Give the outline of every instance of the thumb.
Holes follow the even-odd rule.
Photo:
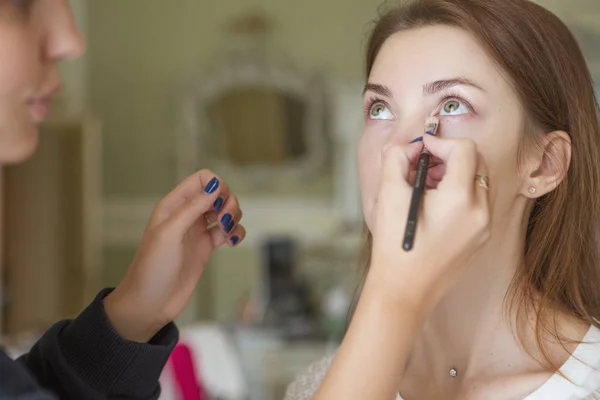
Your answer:
[[[394,184],[392,185],[410,189],[409,183],[408,183],[411,164],[416,163],[416,162],[424,145],[420,142],[412,143],[413,144],[388,146],[382,150],[382,184],[389,183]]]
[[[478,156],[476,143],[473,140],[464,138],[456,139],[447,139],[424,135],[424,144],[431,154],[440,159],[446,166],[446,173],[442,183],[471,187],[474,177],[477,172]]]
[[[181,238],[186,233],[195,222],[205,214],[213,210],[213,204],[217,197],[217,193],[209,194],[202,192],[192,197],[183,203],[164,223],[167,230],[173,235]]]

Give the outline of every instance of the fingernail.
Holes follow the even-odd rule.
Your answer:
[[[233,220],[231,220],[231,221],[228,226],[227,226],[225,230],[227,232],[225,233],[230,233],[233,229],[235,225],[235,221]]]
[[[219,180],[215,177],[213,177],[205,187],[204,189],[205,193],[210,194],[215,192],[219,186]]]
[[[421,137],[419,137],[415,139],[408,144],[418,143],[416,142],[420,142],[424,139]]]
[[[214,208],[217,212],[220,211],[221,207],[222,207],[223,203],[224,202],[222,197],[218,197],[216,201],[214,203]]]
[[[435,136],[435,133],[428,131],[424,132],[428,135],[433,136]]]
[[[235,235],[231,237],[230,240],[233,246],[237,245],[239,241],[239,237],[236,235]]]
[[[229,233],[232,227],[233,219],[231,214],[227,213],[221,218],[221,222],[226,233]]]

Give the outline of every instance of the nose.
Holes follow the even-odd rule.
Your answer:
[[[66,4],[60,9],[56,10],[56,15],[48,18],[48,23],[47,40],[45,48],[45,58],[49,61],[56,62],[64,60],[72,60],[77,58],[84,54],[86,47],[86,43],[79,29],[72,13]]]
[[[405,119],[402,123],[398,124],[393,134],[389,135],[388,139],[385,145],[386,147],[390,147],[396,145],[405,145],[413,141],[418,138],[422,137],[425,131],[425,120],[421,120],[420,118],[414,118],[409,121]]]

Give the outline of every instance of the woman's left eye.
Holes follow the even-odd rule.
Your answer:
[[[443,115],[450,116],[461,115],[466,114],[470,112],[469,107],[462,102],[456,99],[449,99],[443,103],[441,108],[440,115],[445,116]]]

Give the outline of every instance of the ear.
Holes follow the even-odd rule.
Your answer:
[[[571,140],[569,135],[563,131],[555,131],[544,135],[538,148],[532,156],[528,157],[525,167],[525,173],[524,186],[522,189],[522,194],[530,198],[538,198],[553,191],[564,179],[567,175],[571,160]]]

